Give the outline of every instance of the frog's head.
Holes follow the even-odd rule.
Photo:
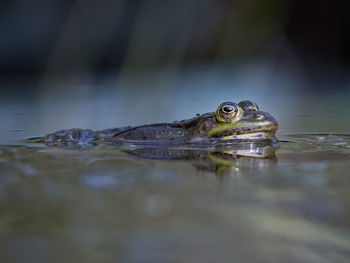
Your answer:
[[[255,140],[271,138],[275,138],[275,133],[278,128],[278,123],[270,114],[260,111],[256,103],[247,100],[239,102],[238,104],[231,102],[225,102],[220,104],[214,114],[213,118],[209,119],[205,119],[200,123],[199,128],[200,133],[204,133],[209,137],[227,140],[230,139],[242,139]]]

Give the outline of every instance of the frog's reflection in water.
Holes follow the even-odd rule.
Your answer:
[[[244,142],[233,145],[221,145],[210,148],[166,148],[144,147],[137,147],[124,150],[126,152],[135,156],[146,159],[173,160],[185,160],[190,162],[198,169],[213,172],[217,175],[221,176],[226,175],[235,175],[239,176],[242,170],[246,170],[259,172],[260,171],[275,165],[277,163],[277,159],[275,153],[277,146],[276,144],[269,142]]]

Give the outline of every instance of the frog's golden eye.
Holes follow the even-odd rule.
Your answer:
[[[238,111],[237,108],[232,105],[223,105],[220,110],[219,113],[220,116],[225,119],[230,119],[234,118],[237,114]]]
[[[259,111],[259,109],[258,105],[254,102],[247,100],[245,100],[238,103],[238,105],[245,111],[251,110],[252,111]]]
[[[237,118],[240,113],[240,109],[238,105],[232,102],[224,102],[226,103],[222,103],[218,108],[216,113],[216,117],[219,122],[230,122],[236,118]]]

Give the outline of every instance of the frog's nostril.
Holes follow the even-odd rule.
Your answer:
[[[265,117],[261,114],[255,114],[254,113],[253,118],[257,120],[261,120]]]

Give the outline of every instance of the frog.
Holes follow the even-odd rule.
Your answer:
[[[220,104],[215,111],[197,115],[190,119],[186,119],[169,123],[159,123],[136,126],[129,126],[118,128],[113,128],[102,130],[81,129],[77,128],[61,130],[46,135],[42,137],[32,138],[32,141],[51,145],[80,144],[87,144],[105,142],[123,143],[156,144],[162,143],[169,144],[195,144],[202,143],[207,144],[224,143],[242,141],[251,141],[266,140],[277,141],[275,134],[278,128],[278,121],[268,113],[260,110],[258,106],[255,102],[248,100],[243,100],[238,103],[227,101]]]

